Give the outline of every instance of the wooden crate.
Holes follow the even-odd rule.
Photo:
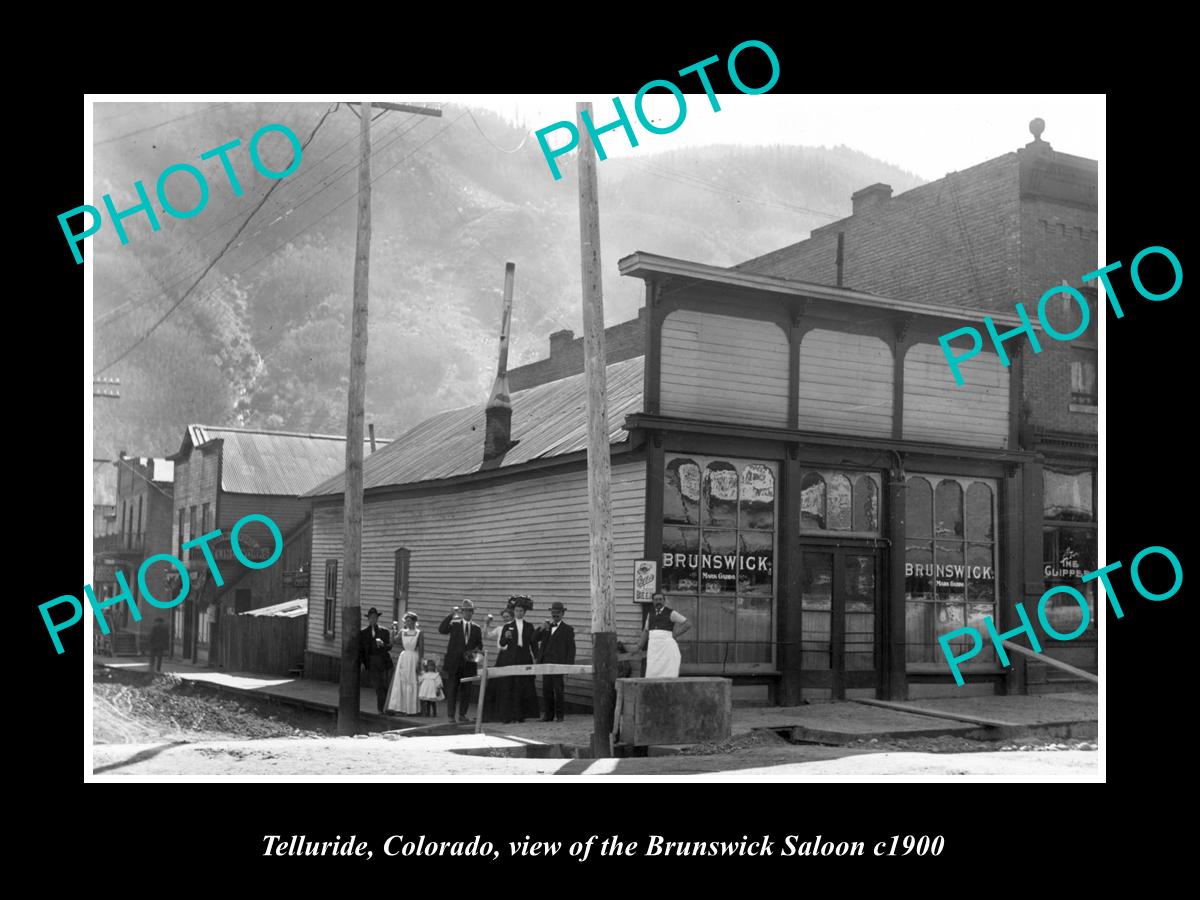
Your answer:
[[[616,743],[634,746],[720,742],[731,736],[732,680],[720,677],[680,677],[676,678],[622,678],[616,680],[617,704],[615,719]]]

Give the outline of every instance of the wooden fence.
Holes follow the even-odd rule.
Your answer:
[[[227,670],[271,674],[285,674],[304,661],[307,616],[287,617],[235,615],[221,617],[218,652],[221,666]]]

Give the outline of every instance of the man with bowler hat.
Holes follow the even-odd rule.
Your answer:
[[[391,638],[389,630],[378,626],[379,614],[378,610],[372,606],[367,613],[369,625],[359,633],[359,656],[360,664],[367,669],[370,682],[376,691],[378,712],[383,715],[390,681],[389,674],[393,664],[390,654]]]
[[[474,654],[482,650],[482,629],[471,621],[475,606],[470,599],[464,599],[460,606],[456,606],[442,621],[438,629],[439,633],[449,637],[444,663],[447,679],[445,689],[449,718],[451,722],[455,721],[456,700],[459,722],[468,722],[467,713],[470,694],[470,684],[463,685],[460,679],[475,676],[477,672]]]
[[[550,605],[551,619],[544,622],[537,630],[538,653],[537,662],[542,663],[574,664],[576,650],[573,630],[571,626],[562,621],[565,607],[559,600]],[[543,675],[543,691],[544,713],[541,721],[563,721],[565,711],[564,696],[564,675]]]

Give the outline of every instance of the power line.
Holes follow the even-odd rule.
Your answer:
[[[324,213],[308,225],[257,259],[233,273],[232,277],[242,274],[262,262],[269,257],[291,243],[302,234],[357,196],[359,192],[357,190]],[[466,114],[465,112],[458,117],[408,154],[402,157],[370,181],[373,184],[397,166],[414,155],[462,119]],[[148,332],[141,337],[115,360],[104,367],[97,374],[104,372],[126,357],[135,348],[147,339],[150,335],[186,298],[187,294],[175,304],[155,324]],[[215,289],[204,296],[209,297],[216,293]],[[226,246],[227,248],[237,236],[236,233]],[[188,292],[199,283],[199,278]],[[326,112],[325,116],[332,112],[332,108]]]
[[[93,146],[98,146],[114,142],[179,121],[201,113],[229,105],[229,103],[219,103],[210,106],[195,110],[182,116],[132,131],[125,134],[94,142]]]
[[[114,308],[95,320],[96,326],[107,325],[143,305],[166,295],[170,289],[181,284],[198,270],[194,269],[181,275],[178,279],[162,288],[160,293],[147,292],[140,297]],[[327,175],[317,190],[298,201],[283,215],[288,215],[307,203],[354,169],[357,164],[353,159],[349,164],[339,164],[342,170]],[[417,116],[418,121],[390,141],[380,144],[372,156],[382,152],[413,130],[424,120]],[[283,216],[279,216],[238,242],[237,246],[259,235]],[[316,163],[309,173],[314,172],[318,166],[355,139],[351,138],[340,145]],[[235,214],[200,237],[198,243],[237,218],[241,214]],[[400,130],[409,119],[403,119],[386,134],[390,136]],[[275,182],[269,192],[276,186],[281,182]]]
[[[141,344],[183,303],[233,243],[241,232],[249,223],[255,214],[264,204],[281,181],[276,181],[246,218],[239,229],[227,242],[199,276],[174,305],[163,314],[149,329],[114,360],[95,373],[101,374],[114,366]],[[336,107],[336,105],[329,107],[317,122],[307,139],[301,146],[301,152],[312,140],[323,123]]]
[[[467,111],[480,134],[491,146],[500,151],[507,154],[512,154],[521,150],[527,141],[529,134],[528,132],[524,135],[519,145],[511,150],[503,148],[496,144],[487,136],[474,116],[472,111],[469,108]]]

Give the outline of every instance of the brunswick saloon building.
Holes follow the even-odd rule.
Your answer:
[[[737,701],[791,704],[807,699],[1029,690],[1024,663],[1001,670],[990,646],[963,667],[968,686],[956,689],[936,638],[990,615],[1003,631],[1016,626],[1015,601],[1031,609],[1052,579],[1043,560],[1046,546],[1058,551],[1064,518],[1092,515],[1094,476],[1094,345],[1063,348],[1070,360],[1010,352],[1010,367],[989,351],[964,364],[965,386],[956,388],[937,336],[989,315],[1002,331],[1019,326],[1013,302],[1035,302],[1046,288],[1095,269],[1095,163],[1055,153],[1035,145],[890,199],[881,185],[867,191],[883,222],[867,228],[869,206],[856,194],[854,215],[794,246],[732,268],[638,252],[619,260],[621,274],[644,281],[646,304],[638,319],[607,330],[614,580],[619,638],[632,645],[645,612],[634,600],[634,569],[639,559],[654,562],[658,586],[696,626],[681,639],[684,673],[730,676]],[[589,657],[586,395],[579,340],[564,331],[551,336],[552,358],[511,372],[511,427],[484,404],[436,415],[364,461],[363,602],[395,620],[411,609],[422,619],[429,653],[443,650],[435,625],[465,595],[476,601],[477,614],[498,613],[510,592],[531,594],[536,622],[554,599],[564,601],[578,634],[582,661]],[[313,490],[313,564],[324,595],[312,595],[307,670],[336,678],[339,649],[343,480],[340,474]],[[1083,222],[1078,253],[1058,252],[1067,222]],[[1060,632],[1072,631],[1074,608],[1050,610]],[[1084,406],[1082,427],[1057,413]],[[903,246],[906,234],[926,242],[924,254]],[[1059,477],[1045,476],[1052,447]],[[1075,361],[1092,366],[1075,381]],[[575,698],[591,694],[580,681]]]

